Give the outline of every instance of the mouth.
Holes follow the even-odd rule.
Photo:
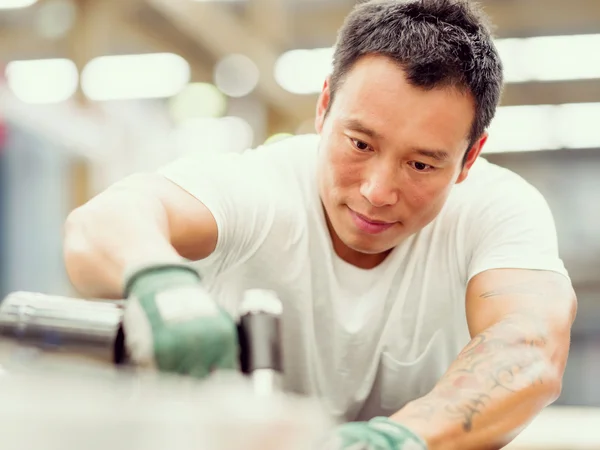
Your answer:
[[[389,229],[393,226],[399,222],[389,222],[381,221],[369,218],[358,213],[349,208],[350,214],[356,226],[362,231],[368,234],[379,234]]]

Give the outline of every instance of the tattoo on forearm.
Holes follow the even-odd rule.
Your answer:
[[[463,429],[467,432],[473,430],[473,420],[502,392],[515,392],[544,383],[542,376],[545,359],[542,348],[545,343],[545,325],[534,315],[515,314],[472,339],[468,346],[460,353],[455,363],[438,384],[430,396],[414,404],[411,410],[411,417],[429,421],[435,415],[443,412],[448,418],[461,420]],[[528,325],[527,329],[536,330],[526,337],[522,330],[524,320]],[[442,401],[446,405],[440,410],[439,406]]]
[[[482,393],[475,393],[466,399],[466,401],[459,404],[450,404],[445,407],[446,411],[452,416],[462,419],[463,429],[467,432],[472,431],[473,419],[476,415],[480,415],[482,410],[491,399],[489,395]]]

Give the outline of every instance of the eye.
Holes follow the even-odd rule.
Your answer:
[[[409,163],[412,168],[419,172],[429,172],[435,170],[435,167],[432,166],[424,163],[415,161],[412,161]]]
[[[355,139],[351,139],[351,140],[353,144],[356,149],[362,152],[366,152],[370,151],[371,147],[366,143],[362,141]]]

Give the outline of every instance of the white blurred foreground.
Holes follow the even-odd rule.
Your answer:
[[[307,450],[315,448],[315,443],[330,427],[330,423],[316,404],[302,399],[285,396],[257,397],[246,381],[237,376],[215,379],[202,383],[176,378],[142,377],[125,375],[56,377],[47,375],[15,374],[11,373],[0,374],[0,433],[3,450],[41,449],[48,450],[242,450]]]
[[[600,408],[549,407],[545,409],[515,441],[504,449],[511,450],[600,450]]]

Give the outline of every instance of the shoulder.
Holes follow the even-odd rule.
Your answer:
[[[548,206],[545,199],[539,190],[518,174],[506,168],[491,163],[484,158],[480,158],[473,167],[465,181],[455,187],[448,201],[450,209],[454,208],[463,213],[468,213],[474,220],[478,214],[490,214],[539,208],[546,209]]]
[[[469,262],[467,280],[489,269],[517,269],[546,270],[560,273],[569,277],[559,254],[558,237],[552,212],[545,198],[536,188],[516,173],[483,160],[474,173],[470,185],[465,182],[464,191],[461,195],[464,205],[460,229],[464,249]]]
[[[312,201],[314,195],[316,170],[320,137],[316,135],[301,135],[288,138],[272,144],[265,145],[253,150],[261,161],[269,170],[269,179],[274,183],[282,187],[278,193],[279,197],[288,197],[283,199],[285,203],[290,203],[290,197],[299,196],[296,200],[303,203]]]
[[[512,189],[529,191],[534,190],[533,186],[518,174],[504,167],[499,166],[490,162],[484,158],[480,157],[471,170],[469,175],[463,184],[458,186],[463,186],[465,192],[468,191],[472,193],[486,194],[490,192],[481,192],[481,188],[492,190],[496,190],[495,187],[500,186]]]
[[[275,183],[281,183],[283,188],[290,187],[295,184],[301,184],[311,179],[311,175],[315,166],[319,140],[318,135],[301,135],[291,137],[269,144],[264,144],[237,154],[229,156],[233,164],[241,171],[240,175],[246,173],[253,183],[266,183],[271,186]],[[257,175],[263,176],[262,181]]]
[[[271,144],[265,144],[247,152],[257,155],[257,158],[264,160],[275,166],[283,168],[288,167],[302,170],[314,163],[316,156],[320,139],[318,135],[310,134],[305,135],[300,135],[286,138]]]
[[[451,229],[468,246],[476,246],[484,243],[515,242],[540,242],[555,246],[557,238],[553,214],[546,200],[539,190],[519,175],[514,172],[481,159],[476,164],[466,180],[454,188],[440,218],[445,228]]]
[[[274,176],[289,171],[301,171],[312,163],[318,146],[318,137],[313,135],[307,135],[288,138],[275,143],[248,149],[242,152],[222,153],[215,153],[205,149],[199,149],[195,152],[191,152],[180,157],[160,168],[158,172],[175,182],[183,182],[188,185],[193,185],[197,183],[204,184],[207,180],[212,183],[222,184],[226,183],[238,186],[245,184],[257,188],[266,183],[272,185]]]

